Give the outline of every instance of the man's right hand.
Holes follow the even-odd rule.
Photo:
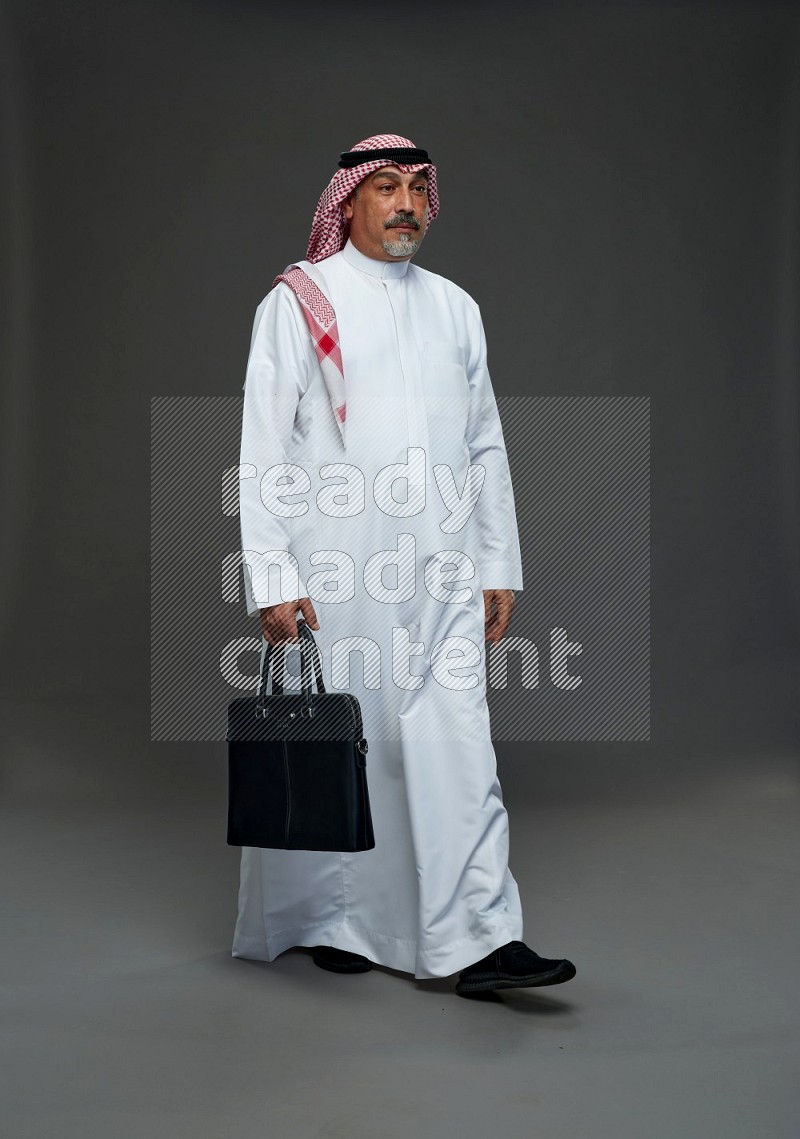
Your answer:
[[[259,613],[262,634],[272,648],[282,642],[294,642],[299,640],[297,617],[297,611],[301,610],[306,623],[311,629],[318,630],[319,625],[313,605],[308,596],[295,601],[276,605],[261,609]]]

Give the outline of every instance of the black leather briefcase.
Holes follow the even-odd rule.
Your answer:
[[[285,680],[285,651],[298,643],[266,648],[258,696],[234,699],[229,705],[227,730],[229,785],[227,844],[269,848],[352,852],[372,849],[375,845],[366,774],[367,741],[363,736],[361,709],[356,697],[348,693],[327,693],[324,686],[319,651],[309,626],[299,622],[301,661],[301,693],[286,693],[277,676],[276,661],[281,657],[281,677]],[[273,664],[272,693],[267,692],[271,659]],[[312,661],[318,692],[312,691]]]

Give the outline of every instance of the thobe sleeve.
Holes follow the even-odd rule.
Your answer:
[[[245,378],[239,476],[239,503],[245,594],[248,616],[263,608],[308,596],[291,547],[292,518],[281,516],[270,508],[273,502],[266,485],[262,492],[262,481],[266,472],[277,464],[292,462],[288,456],[297,406],[309,384],[311,341],[301,317],[294,311],[295,301],[290,289],[280,284],[263,299],[256,311]],[[268,481],[274,490],[280,475],[273,472]],[[285,494],[297,493],[287,486]]]
[[[522,564],[512,482],[499,414],[487,365],[487,344],[479,307],[474,301],[471,310],[471,325],[468,376],[471,392],[466,438],[472,464],[481,464],[486,470],[485,479],[471,520],[476,538],[477,556],[484,589],[522,589]]]

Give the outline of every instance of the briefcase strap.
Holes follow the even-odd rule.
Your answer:
[[[300,638],[299,644],[301,656],[301,685],[303,694],[310,704],[312,678],[310,665],[312,665],[318,693],[325,693],[319,649],[307,623],[299,622],[298,627]],[[282,695],[284,691],[282,680],[278,678],[279,669],[282,678],[286,676],[286,653],[289,649],[298,647],[297,642],[284,642],[276,646],[271,646],[268,642],[263,664],[259,697],[259,711],[263,711],[263,706],[267,693],[270,664],[274,661],[272,681],[272,695]]]

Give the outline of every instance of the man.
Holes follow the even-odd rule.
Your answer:
[[[315,633],[329,687],[348,689],[358,697],[369,747],[368,778],[376,844],[371,851],[348,853],[243,848],[233,955],[270,961],[290,946],[310,946],[315,964],[336,972],[364,972],[377,963],[427,979],[460,972],[457,992],[562,983],[576,974],[569,960],[541,958],[521,941],[522,919],[518,887],[508,868],[508,822],[497,774],[486,702],[485,642],[499,642],[507,629],[522,573],[513,494],[502,432],[486,363],[486,344],[478,305],[450,280],[410,264],[439,208],[436,166],[406,137],[377,134],[345,152],[315,214],[306,260],[282,276],[257,309],[245,384],[240,477],[240,506],[248,612],[260,616],[263,646],[298,642],[298,612]]]

